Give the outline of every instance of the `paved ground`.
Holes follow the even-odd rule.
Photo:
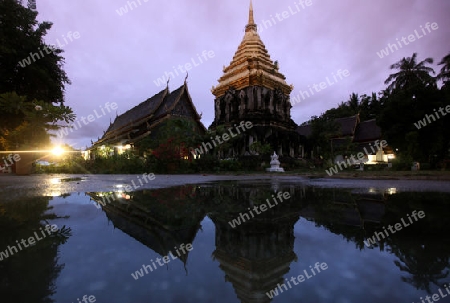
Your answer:
[[[61,194],[108,191],[116,190],[120,185],[125,191],[127,185],[135,190],[169,187],[187,184],[197,184],[210,182],[230,180],[255,183],[266,181],[273,183],[289,183],[304,186],[330,187],[343,188],[368,189],[372,188],[380,190],[393,189],[397,191],[423,191],[450,192],[450,181],[416,180],[378,180],[356,179],[316,178],[311,179],[307,177],[299,176],[273,175],[249,175],[245,176],[219,175],[156,175],[154,180],[144,180],[143,175],[61,175],[42,175],[18,176],[2,174],[0,178],[0,201],[15,196],[35,196]]]

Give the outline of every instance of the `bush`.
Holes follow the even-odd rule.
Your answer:
[[[239,161],[232,159],[229,159],[225,160],[220,160],[220,171],[239,171],[241,168],[241,164]]]
[[[199,158],[201,159],[197,159],[192,162],[192,169],[196,171],[197,172],[205,172],[216,171],[220,168],[220,163],[218,159],[214,156],[209,154],[204,154]]]
[[[411,170],[411,168],[413,161],[412,157],[408,156],[406,156],[398,155],[396,159],[392,160],[392,169],[398,171],[407,171]]]
[[[388,165],[386,164],[376,164],[372,165],[365,165],[364,169],[368,171],[381,171],[387,169]]]
[[[420,163],[420,169],[423,170],[431,170],[431,164],[429,163]]]
[[[247,156],[242,156],[237,159],[240,163],[241,167],[242,170],[251,171],[261,171],[265,169],[262,167],[261,166],[262,162],[270,163],[270,159],[269,156],[253,155],[249,155]]]

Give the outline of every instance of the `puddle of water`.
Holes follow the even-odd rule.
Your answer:
[[[73,302],[94,296],[97,302],[302,302],[420,302],[420,298],[444,291],[448,280],[450,248],[448,223],[450,193],[400,192],[396,188],[340,189],[309,187],[280,182],[275,183],[223,182],[125,193],[124,188],[114,187],[108,192],[77,193],[63,196],[25,197],[0,204],[0,296],[8,302]],[[55,225],[62,230],[44,235],[46,225]],[[28,244],[29,238],[35,238],[35,243],[26,248],[21,240]],[[368,243],[368,238],[373,238],[373,243]]]

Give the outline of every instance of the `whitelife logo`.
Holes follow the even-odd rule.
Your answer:
[[[377,243],[377,240],[381,241],[380,235],[384,241],[385,237],[389,237],[389,233],[390,231],[393,235],[396,231],[401,231],[403,227],[405,227],[409,226],[420,219],[422,219],[426,216],[424,211],[418,211],[414,210],[411,215],[407,215],[409,223],[409,225],[402,217],[401,219],[401,223],[397,223],[392,226],[393,225],[388,225],[388,230],[386,230],[386,227],[383,227],[383,232],[375,232],[374,236],[371,236],[373,237],[367,239],[367,241],[363,241],[364,243],[367,247],[371,247]],[[411,217],[412,217],[416,220],[414,222]],[[395,230],[393,229],[395,226]]]
[[[294,105],[301,102],[308,98],[312,97],[316,93],[318,93],[323,90],[338,83],[340,81],[341,81],[350,76],[350,72],[346,69],[342,70],[343,69],[339,69],[336,73],[337,74],[332,73],[332,79],[331,79],[327,76],[324,81],[320,82],[319,84],[315,83],[312,85],[308,85],[308,90],[302,91],[298,94],[292,98],[291,105]]]
[[[335,166],[331,167],[327,170],[324,171],[331,177],[334,174],[338,174],[340,169],[341,171],[345,168],[351,167],[353,165],[363,163],[363,160],[364,162],[366,156],[370,155],[365,146],[364,148],[365,154],[361,152],[356,155],[352,155],[345,161],[339,162],[341,161],[337,161]],[[376,140],[373,147],[371,143],[369,145],[373,153],[375,153],[378,151],[382,151],[383,149],[384,148],[388,146],[387,141],[383,140],[382,141]],[[374,147],[375,145],[376,149]],[[344,168],[342,166],[343,164]],[[338,168],[339,165],[339,170]]]
[[[414,123],[414,124],[417,129],[421,129],[423,127],[427,126],[427,121],[428,119],[428,124],[431,124],[431,122],[434,122],[441,118],[438,113],[436,109],[434,109],[434,114],[426,114],[424,119],[422,120],[417,121],[417,123]],[[445,115],[450,114],[450,105],[447,105],[445,108],[446,113],[445,111],[444,113],[444,108],[440,107],[439,110],[442,116],[447,116]],[[433,121],[431,121],[430,117],[431,119],[432,117]]]
[[[193,156],[195,157],[204,153],[205,153],[209,152],[207,151],[213,149],[213,145],[215,147],[226,142],[232,138],[236,137],[236,136],[241,134],[239,128],[241,128],[243,133],[244,132],[253,127],[253,124],[250,122],[241,121],[239,125],[238,126],[234,125],[235,127],[236,134],[232,132],[232,128],[228,128],[229,135],[226,133],[222,134],[222,136],[216,135],[216,136],[213,140],[213,137],[210,137],[211,141],[211,143],[207,142],[203,142],[199,147],[194,149],[195,148],[190,147],[190,151]],[[223,138],[223,141],[219,140]]]
[[[135,1],[127,1],[126,5],[115,10],[120,17],[135,9],[143,5],[143,3],[149,2],[149,0],[137,0],[137,2]]]
[[[96,302],[96,297],[92,295],[91,294],[88,298],[88,295],[84,295],[81,300],[81,302],[79,298],[77,298],[77,302],[74,303],[93,303]],[[71,302],[73,303],[75,302]]]
[[[161,259],[160,257],[156,258],[156,261],[160,267],[164,266],[164,265],[169,263],[172,260],[179,259],[177,258],[182,256],[178,249],[182,250],[182,254],[186,254],[192,250],[193,250],[192,243],[187,243],[189,244],[181,244],[179,248],[174,247],[176,252],[178,257],[175,257],[172,253],[173,252],[169,251],[169,254],[165,256]],[[146,265],[144,264],[141,269],[131,274],[134,280],[138,280],[140,278],[144,276],[144,272],[145,270],[145,274],[149,274],[149,269],[151,273],[152,272],[158,268],[153,260],[154,259],[151,259],[152,265]]]
[[[19,61],[19,65],[23,68],[30,65],[38,60],[39,60],[52,53],[56,55],[58,54],[56,53],[55,52],[56,48],[54,45],[50,45],[50,47],[46,46],[42,48],[44,49],[38,48],[38,52],[34,53],[32,52],[31,51],[29,56],[21,61]],[[62,35],[62,38],[65,44],[62,44],[59,39],[60,38],[56,39],[57,45],[58,47],[62,48],[62,47],[67,45],[75,40],[80,38],[81,37],[79,32],[77,31],[73,32],[73,34],[70,30],[66,35]]]
[[[252,210],[256,212],[256,214],[261,214],[261,213],[266,211],[270,208],[272,208],[279,204],[277,203],[279,202],[281,203],[291,198],[290,193],[288,192],[278,192],[277,194],[278,202],[277,200],[274,195],[272,195],[273,201],[276,204],[271,204],[269,199],[266,199],[267,205],[264,203],[260,205],[254,206]],[[250,217],[248,213],[239,213],[239,217],[228,222],[232,228],[234,228],[238,225],[240,225],[248,220],[250,220]],[[251,209],[249,208],[248,207],[249,212],[253,219],[255,217]],[[260,210],[261,212],[258,211]]]
[[[121,197],[127,199],[129,199],[129,195],[125,194],[123,190],[128,193],[138,189],[139,188],[144,185],[144,181],[146,185],[147,184],[151,181],[155,180],[156,176],[152,173],[148,174],[149,173],[145,173],[142,175],[142,179],[138,176],[137,175],[137,180],[140,184],[141,185],[136,185],[134,181],[136,180],[131,180],[133,187],[129,184],[125,185],[117,185],[117,187],[121,189],[116,193],[112,193],[108,195],[105,195],[101,196],[102,200],[103,201],[93,201],[93,205],[98,209],[102,208],[101,207],[101,206],[105,206],[107,203],[111,203],[117,199],[115,198]]]
[[[21,160],[21,158],[19,154],[9,154],[6,158],[5,160],[5,157],[2,157],[5,165],[4,168],[0,162],[0,172],[1,172],[7,168],[11,166],[15,163]],[[6,162],[9,161],[10,163]]]
[[[291,277],[291,279],[285,279],[289,287],[289,289],[292,289],[292,286],[290,282],[291,282],[296,286],[305,281],[310,279],[315,276],[319,273],[328,269],[328,267],[327,263],[323,262],[322,263],[316,262],[314,266],[314,269],[310,264],[309,269],[309,274],[306,269],[302,272],[306,275],[300,275],[297,277]],[[274,297],[279,295],[278,289],[282,294],[283,292],[283,287],[287,292],[288,288],[284,283],[280,285],[279,282],[276,289],[270,290],[271,291],[265,294],[271,299]]]
[[[428,22],[425,25],[425,29],[420,24],[420,28],[421,30],[423,35],[419,35],[421,34],[416,30],[414,30],[414,33],[400,39],[397,38],[397,44],[393,44],[389,43],[385,49],[380,50],[377,54],[380,59],[386,57],[405,46],[409,45],[410,43],[414,42],[419,39],[420,39],[430,33],[431,33],[431,30],[437,30],[439,27],[437,23],[435,22],[432,23]],[[427,31],[425,31],[426,28]]]
[[[173,79],[181,74],[185,74],[193,68],[199,66],[203,63],[208,61],[208,59],[214,58],[215,54],[213,50],[208,51],[204,50],[201,57],[198,53],[197,56],[198,61],[197,61],[192,57],[190,62],[188,62],[184,64],[179,64],[178,67],[173,66],[173,72],[167,72],[159,78],[158,79],[153,81],[156,86],[159,87],[166,84],[169,79]]]
[[[45,227],[45,231],[44,231],[41,226],[40,231],[42,238],[40,237],[38,232],[34,232],[33,236],[31,236],[27,239],[21,239],[21,241],[16,240],[16,245],[8,246],[6,250],[4,251],[0,251],[0,261],[1,261],[7,258],[16,254],[23,249],[22,246],[25,248],[36,245],[36,241],[37,242],[58,231],[60,229],[55,225],[46,225]]]
[[[109,114],[112,110],[116,110],[118,107],[117,103],[115,102],[112,103],[106,102],[104,106],[106,107],[99,106],[101,110],[101,114],[98,113],[96,108],[94,111],[93,110],[94,114],[91,114],[86,117],[82,116],[79,121],[77,117],[73,123],[66,127],[61,128],[59,131],[59,138],[62,138],[68,135],[68,134],[78,130],[99,118],[101,118],[107,115],[108,114],[104,111],[106,110]],[[80,123],[83,122],[83,124]]]
[[[309,7],[313,5],[312,0],[299,0],[298,2],[294,2],[295,9],[290,5],[286,8],[289,10],[285,10],[279,14],[278,11],[275,15],[275,19],[273,15],[270,15],[270,20],[267,20],[263,19],[258,25],[258,30],[261,34],[265,29],[267,29],[277,24],[277,20],[279,23],[291,17],[292,16],[297,14]]]

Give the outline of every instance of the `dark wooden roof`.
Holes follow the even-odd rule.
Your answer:
[[[156,117],[163,115],[169,112],[174,107],[176,103],[180,98],[185,89],[184,86],[181,86],[166,97],[163,104],[156,109],[155,114]]]
[[[143,102],[117,117],[107,130],[106,134],[107,133],[113,132],[125,127],[131,123],[138,121],[150,116],[152,114],[157,110],[163,101],[165,97],[168,93],[168,87],[157,94]]]
[[[359,118],[359,115],[343,118],[339,118],[335,120],[339,125],[340,127],[339,132],[340,130],[340,136],[352,136],[356,133],[355,132],[357,126],[360,121]]]
[[[105,144],[114,144],[121,142],[133,143],[137,139],[147,135],[153,127],[159,124],[163,118],[169,116],[180,100],[183,96],[191,110],[191,118],[198,123],[199,129],[206,132],[206,129],[200,121],[201,117],[198,113],[193,103],[188,90],[186,81],[182,86],[170,93],[168,87],[161,91],[157,94],[117,117],[104,134],[102,138],[95,142],[94,146]],[[136,138],[131,138],[134,133]]]
[[[377,140],[381,138],[381,129],[376,123],[376,119],[366,121],[362,122],[358,125],[355,133],[354,142],[365,142]]]

